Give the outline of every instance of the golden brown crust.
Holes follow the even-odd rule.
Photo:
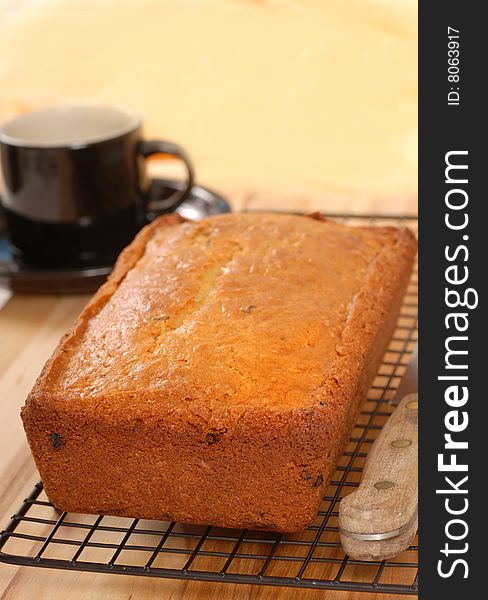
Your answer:
[[[178,217],[164,217],[145,228],[122,254],[110,278],[89,303],[70,333],[64,338],[40,376],[22,411],[27,436],[48,494],[55,505],[65,510],[170,519],[186,522],[292,531],[306,527],[312,520],[391,335],[411,269],[416,243],[408,230],[349,228],[332,222],[287,215],[223,215],[198,224],[185,223]],[[165,280],[153,282],[160,272]]]

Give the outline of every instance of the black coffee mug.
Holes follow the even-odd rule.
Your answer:
[[[74,105],[39,110],[19,116],[4,124],[0,131],[1,162],[3,175],[2,203],[9,236],[15,257],[27,263],[53,267],[84,266],[111,263],[123,247],[128,244],[140,228],[148,222],[151,211],[155,209],[160,213],[174,211],[188,195],[193,185],[193,167],[185,151],[178,145],[165,141],[147,141],[142,139],[141,121],[137,115],[128,110],[106,106]],[[145,158],[161,152],[182,159],[187,171],[186,184],[182,190],[153,206],[148,206],[149,183],[145,174]]]

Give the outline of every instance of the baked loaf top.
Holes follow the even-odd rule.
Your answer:
[[[358,332],[374,331],[378,323],[371,323],[368,310],[384,287],[397,285],[394,274],[410,265],[416,244],[410,231],[391,228],[352,228],[319,218],[279,214],[222,214],[199,222],[187,222],[176,216],[162,217],[144,229],[120,257],[111,277],[85,308],[74,328],[61,342],[30,395],[30,400],[80,404],[100,413],[101,418],[115,421],[123,415],[141,418],[182,410],[187,414],[208,419],[214,409],[223,414],[241,408],[294,409],[319,403],[325,407],[335,388],[354,378],[354,356],[364,359],[365,339]],[[378,310],[370,312],[378,320]]]

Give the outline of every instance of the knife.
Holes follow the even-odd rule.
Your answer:
[[[359,487],[340,502],[339,511],[339,533],[344,551],[351,559],[370,561],[382,561],[404,551],[411,543],[417,530],[418,520],[418,351],[416,346],[391,404],[397,406],[369,451]]]

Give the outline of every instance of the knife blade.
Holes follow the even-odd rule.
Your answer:
[[[401,402],[402,398],[411,393],[418,393],[418,345],[416,345],[411,355],[404,374],[397,389],[394,397],[390,403],[396,406]]]
[[[418,519],[418,350],[416,346],[391,404],[397,406],[373,444],[368,454],[359,486],[355,491],[342,499],[339,508],[339,532],[343,549],[349,557],[357,560],[376,561],[387,559],[406,549],[411,543],[417,529]]]

